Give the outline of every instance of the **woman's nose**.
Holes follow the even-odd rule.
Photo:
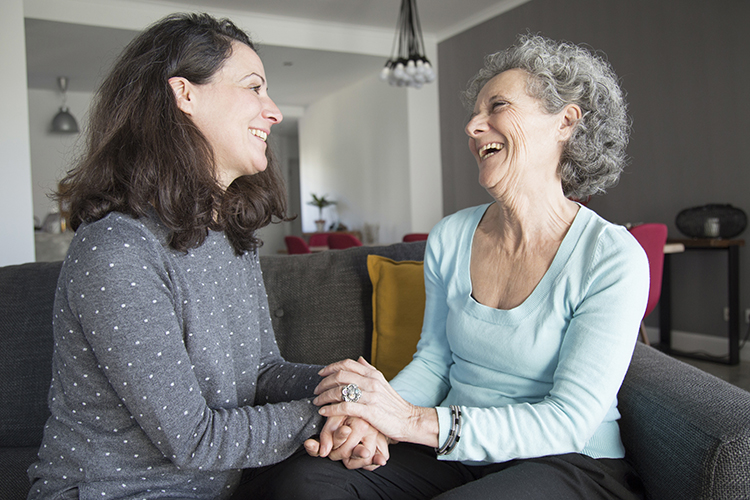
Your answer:
[[[470,119],[465,128],[465,133],[470,137],[475,137],[487,130],[487,123],[481,114],[476,114]]]
[[[272,99],[268,97],[263,110],[262,115],[265,119],[269,120],[273,124],[278,124],[283,120],[283,116],[281,112]]]

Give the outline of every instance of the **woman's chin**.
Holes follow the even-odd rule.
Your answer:
[[[493,190],[497,188],[501,181],[500,177],[496,175],[496,173],[485,171],[487,170],[480,170],[478,178],[479,185],[486,190],[491,192]]]

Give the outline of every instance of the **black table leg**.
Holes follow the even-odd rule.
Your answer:
[[[728,249],[728,292],[729,314],[728,336],[729,336],[729,364],[734,365],[739,364],[740,360],[739,345],[740,320],[739,279],[739,248],[731,245]]]
[[[660,338],[658,348],[668,353],[671,348],[671,265],[671,261],[670,254],[664,254],[661,295],[659,302],[659,328]]]

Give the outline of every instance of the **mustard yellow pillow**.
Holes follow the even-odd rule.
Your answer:
[[[373,313],[372,364],[382,372],[389,381],[412,360],[421,333],[425,304],[425,292],[422,261],[396,261],[376,255],[368,255],[367,261],[369,274],[373,287]]]

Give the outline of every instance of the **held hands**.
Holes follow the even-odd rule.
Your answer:
[[[315,389],[316,398],[312,402],[321,407],[318,413],[329,418],[330,423],[332,417],[357,417],[366,421],[392,441],[405,441],[434,447],[438,446],[438,422],[437,413],[434,408],[425,408],[412,405],[399,396],[376,368],[360,357],[358,361],[345,360],[329,365],[318,373],[325,377]],[[363,392],[357,402],[343,402],[342,387],[355,383]],[[321,448],[328,438],[321,434]],[[340,421],[331,425],[340,426]]]
[[[364,420],[351,417],[329,417],[321,432],[320,440],[308,439],[304,444],[306,451],[310,456],[319,457],[327,457],[335,461],[341,461],[349,469],[363,468],[371,471],[386,463],[389,457],[388,442],[385,436]]]

